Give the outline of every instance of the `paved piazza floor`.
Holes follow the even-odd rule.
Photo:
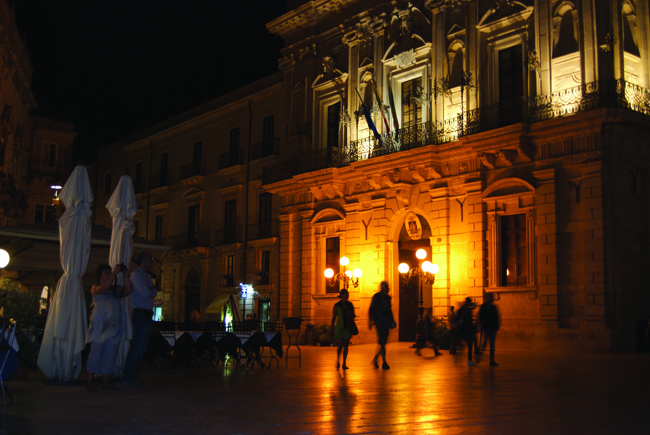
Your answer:
[[[17,404],[9,404],[7,429],[9,434],[197,434],[479,434],[650,434],[650,354],[587,354],[502,351],[497,353],[498,368],[490,367],[484,354],[476,367],[467,367],[466,355],[433,357],[429,349],[420,358],[404,343],[391,343],[388,347],[390,370],[376,370],[369,365],[375,347],[371,345],[351,346],[347,373],[335,370],[335,348],[303,347],[302,368],[297,360],[281,361],[280,368],[245,370],[212,370],[184,369],[152,371],[145,362],[141,379],[149,385],[145,389],[90,393],[80,386],[45,386],[41,376],[31,372],[29,381],[8,383]]]

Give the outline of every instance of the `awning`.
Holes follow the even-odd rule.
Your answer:
[[[241,316],[239,308],[239,304],[234,295],[238,293],[235,289],[234,291],[227,292],[219,294],[215,300],[207,307],[205,311],[206,315],[209,314],[221,314],[224,307],[228,304],[230,305],[233,316],[233,321],[241,321]]]
[[[48,285],[51,278],[57,279],[61,270],[60,255],[59,232],[58,222],[28,224],[0,227],[0,247],[8,252],[11,258],[6,270],[15,271],[19,274],[15,280],[28,287]],[[94,224],[91,231],[91,252],[88,265],[84,279],[94,281],[95,270],[98,265],[108,263],[111,236],[112,229]],[[156,259],[149,273],[156,275],[171,248],[134,237],[134,259],[141,251],[147,251]]]

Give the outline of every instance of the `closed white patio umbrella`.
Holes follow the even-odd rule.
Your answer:
[[[109,259],[109,263],[113,268],[118,264],[123,264],[129,268],[131,262],[133,250],[133,235],[136,230],[132,220],[137,211],[137,205],[132,181],[129,175],[124,174],[121,178],[106,206],[113,220]],[[131,314],[129,308],[128,297],[123,297],[120,304],[126,315],[127,339],[121,342],[118,348],[117,369],[113,373],[113,377],[122,377],[132,333],[132,327]],[[118,278],[118,285],[124,285],[121,273]]]
[[[64,382],[75,381],[81,370],[81,353],[85,347],[85,337],[87,325],[87,316],[82,278],[86,270],[90,253],[91,236],[90,209],[93,198],[86,167],[77,165],[60,194],[60,199],[67,207],[59,222],[60,254],[61,263],[64,273],[57,284],[55,294],[50,308],[38,359],[38,366],[49,379]]]

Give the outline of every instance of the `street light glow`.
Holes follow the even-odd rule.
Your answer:
[[[439,267],[436,263],[431,264],[431,265],[429,269],[429,273],[436,275],[439,271]]]
[[[352,278],[352,272],[353,271],[347,270],[346,269],[345,274],[348,278]]]
[[[425,250],[423,249],[418,249],[416,252],[416,257],[420,260],[422,260],[426,258],[427,254]]]
[[[362,276],[362,272],[360,268],[359,270],[358,268],[353,271],[353,276],[356,278],[360,278]]]
[[[10,260],[10,256],[9,256],[8,252],[3,249],[0,249],[0,268],[5,268],[8,264]]]
[[[422,271],[426,272],[430,272],[431,271],[432,263],[428,261],[424,261],[421,267]]]
[[[410,268],[407,263],[401,263],[398,267],[398,271],[403,274],[405,274],[409,272]]]
[[[340,258],[340,265],[343,266],[347,266],[349,264],[349,260],[346,256]]]
[[[327,268],[324,272],[325,277],[328,279],[332,278],[334,276],[334,272],[331,268]]]

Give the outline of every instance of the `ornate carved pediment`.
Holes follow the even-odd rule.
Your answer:
[[[383,13],[378,16],[373,17],[368,24],[367,29],[371,34],[375,34],[382,31],[388,26],[388,22],[386,19],[386,13]]]
[[[198,201],[202,200],[205,192],[198,188],[194,187],[189,189],[182,194],[182,196],[185,200],[189,202],[194,201]]]
[[[521,2],[510,0],[494,0],[493,7],[485,13],[476,27],[480,31],[484,33],[489,33],[515,23],[526,20],[532,13],[534,8],[532,6],[528,7]]]
[[[279,60],[279,68],[282,72],[295,66],[296,62],[294,58],[294,54],[292,53],[280,59]]]
[[[430,22],[422,12],[416,7],[409,3],[408,8],[401,10],[395,8],[390,18],[390,23],[388,33],[388,42],[389,46],[386,52],[384,59],[389,59],[402,53],[414,50],[426,44],[425,39],[420,35],[427,35],[430,28]]]
[[[312,85],[313,89],[314,88],[327,82],[333,81],[336,83],[345,83],[347,80],[348,74],[341,71],[336,67],[336,63],[334,58],[330,56],[324,56],[321,61],[322,67],[322,73],[317,76]]]
[[[365,34],[365,29],[362,23],[357,23],[356,25],[344,30],[342,28],[343,34],[342,42],[348,45],[352,44],[360,40],[362,40]]]

